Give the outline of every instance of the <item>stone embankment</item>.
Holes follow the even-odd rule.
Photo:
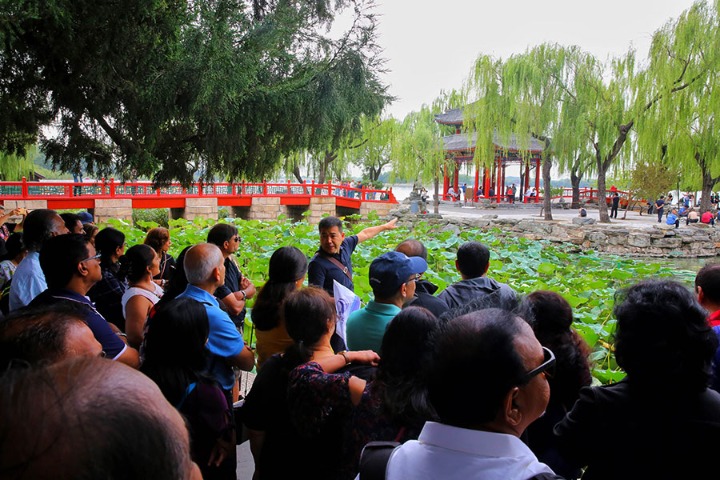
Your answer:
[[[442,230],[450,229],[458,232],[475,228],[482,230],[497,228],[508,235],[575,245],[580,251],[591,250],[598,252],[627,256],[652,257],[713,257],[720,254],[720,228],[702,224],[683,225],[678,229],[663,224],[651,225],[635,225],[627,227],[617,223],[605,224],[579,222],[580,218],[547,221],[539,218],[509,218],[492,215],[469,216],[464,218],[412,214],[402,208],[390,213],[400,216],[399,225],[408,225],[422,219]]]

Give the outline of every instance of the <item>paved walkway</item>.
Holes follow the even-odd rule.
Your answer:
[[[500,204],[493,208],[483,208],[469,205],[463,206],[443,202],[439,209],[441,215],[446,218],[468,218],[495,215],[499,218],[529,218],[542,221],[545,215],[540,215],[541,209],[541,204]],[[618,210],[618,219],[612,219],[608,227],[617,226],[623,228],[651,228],[658,224],[656,214],[649,215],[644,212],[641,216],[638,211],[628,211],[625,217],[625,210]],[[552,211],[553,220],[563,222],[571,223],[573,218],[578,217],[578,210],[555,208]],[[599,223],[599,213],[596,207],[591,206],[586,207],[588,218],[593,218]],[[429,206],[429,211],[432,212],[432,206]],[[681,227],[685,224],[681,220]]]

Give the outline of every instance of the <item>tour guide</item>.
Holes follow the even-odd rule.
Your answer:
[[[342,222],[338,217],[324,217],[319,223],[320,247],[309,263],[308,272],[308,283],[322,288],[333,297],[333,279],[337,281],[349,289],[354,291],[351,256],[358,243],[363,242],[372,238],[383,231],[396,228],[397,218],[379,226],[365,228],[356,235],[345,237],[342,228]]]

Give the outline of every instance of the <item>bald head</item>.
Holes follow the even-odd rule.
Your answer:
[[[420,257],[427,260],[427,248],[419,241],[415,239],[409,239],[402,242],[397,246],[395,250],[399,252],[403,253],[408,257]]]
[[[218,286],[224,284],[224,258],[221,249],[214,244],[202,243],[191,247],[187,252],[183,264],[188,283],[201,288]]]
[[[0,471],[14,478],[48,479],[53,478],[117,478],[190,479],[196,471],[190,457],[188,433],[182,419],[151,380],[137,371],[120,363],[98,358],[85,358],[61,362],[42,368],[8,370],[0,380],[0,391],[7,392],[0,397]]]

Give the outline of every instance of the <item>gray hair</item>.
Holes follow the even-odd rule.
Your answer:
[[[191,247],[187,252],[183,264],[184,270],[189,284],[196,285],[207,284],[214,269],[224,262],[224,258],[220,249],[216,245],[207,243],[202,243]]]

